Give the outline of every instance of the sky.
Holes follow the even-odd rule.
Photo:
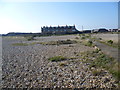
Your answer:
[[[118,28],[118,2],[1,2],[0,5],[0,34],[5,34],[9,32],[28,32],[37,33],[41,32],[41,27],[46,26],[56,26],[75,25],[78,30],[80,31],[82,28],[88,30],[102,28],[112,29],[113,28]]]

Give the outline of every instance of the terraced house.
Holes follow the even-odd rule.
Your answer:
[[[64,34],[77,33],[78,31],[75,26],[76,25],[70,26],[66,26],[68,25],[64,26],[52,27],[51,26],[49,27],[46,26],[45,28],[45,26],[41,27],[42,34]]]

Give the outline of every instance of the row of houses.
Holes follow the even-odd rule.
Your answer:
[[[76,29],[75,25],[71,26],[69,26],[65,25],[67,26],[63,26],[51,27],[52,26],[48,27],[47,26],[45,27],[46,26],[41,27],[42,34],[65,34],[70,33],[68,34],[72,33],[76,33],[80,32]]]

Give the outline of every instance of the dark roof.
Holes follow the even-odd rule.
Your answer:
[[[67,29],[65,28],[69,29],[74,28],[75,30],[75,26],[66,26],[68,25],[64,26],[52,27],[51,26],[49,27],[45,26],[47,27],[43,26],[42,29]]]

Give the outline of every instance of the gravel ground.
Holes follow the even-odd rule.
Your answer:
[[[92,35],[98,38],[102,38],[104,40],[108,40],[106,41],[111,40],[112,40],[117,43],[118,43],[119,35],[117,34],[94,34]]]
[[[2,87],[5,88],[58,88],[56,87],[65,88],[78,88],[82,87],[89,88],[113,88],[117,87],[117,85],[112,77],[107,71],[103,70],[103,75],[94,76],[89,69],[87,63],[82,63],[81,59],[80,58],[81,56],[76,54],[77,52],[78,54],[81,52],[87,51],[91,51],[94,49],[83,45],[78,44],[64,45],[58,45],[60,46],[54,45],[42,45],[38,44],[25,46],[13,46],[12,43],[26,42],[27,43],[32,42],[58,40],[69,39],[73,39],[77,36],[70,35],[72,36],[67,35],[69,36],[59,36],[43,37],[35,38],[38,40],[34,41],[28,41],[30,42],[20,39],[11,39],[3,38],[3,44],[2,42],[3,47],[2,54],[3,52],[2,59],[3,57],[2,76]],[[80,59],[74,59],[57,62],[52,62],[48,61],[49,56],[50,57],[57,56],[59,55],[69,57],[79,57],[79,58]],[[61,63],[64,63],[64,66],[61,66]]]
[[[119,54],[118,56],[119,50],[120,49],[112,47],[99,42],[94,43],[98,46],[96,47],[98,47],[106,54],[114,58],[119,61],[120,61],[119,58]],[[118,43],[119,39],[118,35],[119,36],[118,34],[94,34],[92,35],[98,38],[102,38],[102,40],[108,41],[109,40],[113,40],[113,42]]]

